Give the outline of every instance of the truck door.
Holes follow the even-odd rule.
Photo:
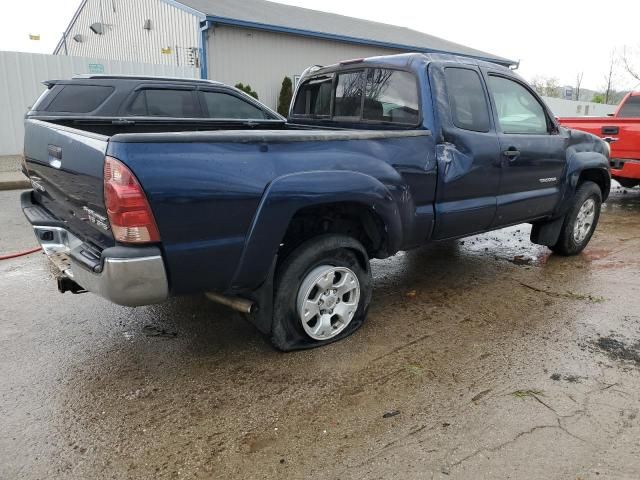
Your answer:
[[[527,85],[514,77],[485,71],[489,91],[491,95],[501,151],[501,177],[497,203],[497,214],[492,226],[498,227],[522,222],[545,216],[553,212],[559,200],[561,182],[566,162],[566,148],[568,140],[559,130],[544,106]]]
[[[487,230],[494,220],[500,176],[500,150],[496,132],[491,119],[488,95],[478,67],[456,63],[433,64],[429,67],[439,126],[437,141],[438,182],[436,196],[436,218],[433,239],[452,238]]]

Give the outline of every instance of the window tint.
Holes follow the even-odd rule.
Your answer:
[[[335,97],[334,117],[346,117],[350,119],[360,119],[362,107],[362,100],[364,84],[364,71],[341,73],[337,78],[337,83]]]
[[[368,120],[407,124],[417,124],[419,120],[419,106],[417,84],[414,76],[407,72],[384,69],[371,69],[367,71],[366,93],[364,105],[363,119]]]
[[[445,77],[453,123],[456,127],[467,130],[479,132],[488,132],[490,128],[489,110],[484,90],[478,73],[472,70],[457,68],[445,68]]]
[[[220,92],[204,91],[203,94],[209,118],[230,119],[263,119],[267,118],[263,110],[233,95]]]
[[[129,114],[137,116],[146,116],[147,114],[146,99],[145,92],[141,90],[136,96],[133,102],[129,108]]]
[[[90,112],[98,108],[114,90],[114,87],[104,86],[82,85],[65,85],[45,110],[51,112],[84,113]]]
[[[298,90],[293,111],[293,115],[301,115],[315,117],[330,116],[330,112],[332,88],[332,77],[324,77],[314,78],[304,83]]]
[[[183,118],[198,117],[199,113],[194,100],[194,96],[191,90],[148,89],[147,89],[139,92],[129,108],[130,115],[152,116],[173,117]]]
[[[627,100],[621,109],[618,115],[619,117],[623,117],[627,118],[632,117],[640,118],[640,96],[630,96]]]
[[[502,77],[489,76],[489,86],[495,102],[498,115],[498,119],[503,132],[513,134],[541,134],[548,133],[547,119],[542,106],[528,90],[518,83]]]

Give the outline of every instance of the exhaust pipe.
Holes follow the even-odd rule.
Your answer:
[[[245,314],[251,314],[257,312],[257,304],[249,300],[237,297],[233,297],[227,296],[222,295],[211,292],[206,292],[205,295],[208,299],[215,302],[229,307],[232,309]]]

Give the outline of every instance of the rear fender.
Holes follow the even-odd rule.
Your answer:
[[[270,184],[262,198],[246,239],[244,250],[231,286],[232,290],[252,290],[258,287],[267,274],[274,258],[277,253],[291,220],[298,211],[308,207],[345,202],[363,204],[379,215],[385,225],[389,253],[394,253],[399,249],[402,239],[402,225],[396,202],[389,189],[378,180],[366,174],[348,171],[316,171],[292,174],[278,178]]]

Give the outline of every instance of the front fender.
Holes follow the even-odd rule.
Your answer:
[[[377,213],[385,224],[390,253],[397,251],[402,241],[402,226],[397,205],[390,190],[378,180],[363,173],[348,171],[314,171],[287,175],[277,178],[266,189],[247,235],[243,252],[231,286],[232,290],[252,290],[260,286],[267,274],[274,257],[277,253],[292,218],[300,209],[325,204],[346,202],[363,204]]]
[[[562,199],[559,205],[559,209],[556,216],[564,215],[569,207],[574,196],[581,176],[585,171],[598,172],[604,182],[603,189],[603,199],[607,198],[610,187],[610,172],[608,156],[606,147],[601,139],[593,135],[581,131],[571,130],[570,144],[567,149],[567,165],[564,182],[565,186]]]

